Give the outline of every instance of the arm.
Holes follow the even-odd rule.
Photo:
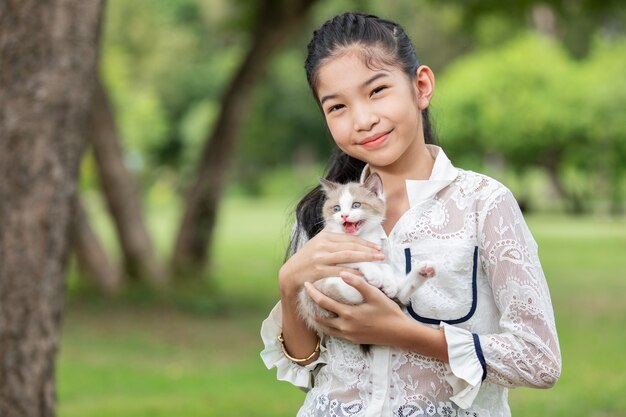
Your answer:
[[[443,330],[422,325],[403,313],[398,305],[377,288],[367,283],[364,278],[348,272],[342,272],[340,275],[346,283],[352,286],[360,292],[364,299],[364,303],[357,305],[348,305],[340,303],[326,296],[311,285],[305,284],[308,292],[315,302],[324,308],[337,314],[336,318],[321,318],[317,321],[324,326],[326,334],[343,338],[355,343],[393,346],[448,362],[447,344]]]
[[[287,380],[302,388],[310,388],[310,372],[320,363],[325,363],[323,356],[325,350],[322,345],[320,354],[313,356],[309,361],[297,364],[289,360],[284,354],[280,343],[277,339],[282,332],[284,343],[284,347],[290,356],[297,358],[307,358],[315,349],[319,337],[308,328],[298,314],[297,297],[305,282],[311,282],[327,276],[337,276],[342,271],[358,272],[357,270],[337,265],[346,263],[379,260],[383,257],[376,245],[353,236],[328,232],[324,230],[310,240],[302,243],[296,251],[282,267],[279,273],[279,283],[281,299],[268,318],[264,321],[261,333],[266,347],[261,355],[268,368],[274,367],[278,368],[278,379]]]
[[[503,386],[528,386],[540,388],[547,388],[553,386],[559,377],[561,368],[561,359],[552,306],[547,283],[538,257],[537,246],[524,220],[518,205],[510,191],[506,190],[494,196],[487,204],[484,216],[480,249],[481,260],[489,278],[496,304],[501,313],[500,324],[502,330],[499,334],[481,335],[480,339],[487,368],[487,380]]]
[[[293,263],[286,262],[279,272],[279,284],[282,313],[282,332],[285,348],[292,357],[299,358],[306,358],[313,352],[317,344],[318,336],[315,332],[308,328],[298,313],[298,294],[303,284],[298,279],[297,268],[293,273],[290,269]],[[300,363],[298,365],[305,366],[317,360],[320,352],[308,361]]]
[[[502,186],[488,198],[480,213],[478,231],[480,260],[491,286],[495,303],[500,313],[498,334],[473,334],[462,328],[443,324],[449,347],[451,373],[445,377],[453,388],[454,393],[452,400],[463,408],[469,407],[477,394],[483,380],[507,387],[523,386],[545,388],[553,386],[560,375],[561,359],[550,296],[545,278],[537,254],[537,246],[524,220],[518,205],[510,191]]]

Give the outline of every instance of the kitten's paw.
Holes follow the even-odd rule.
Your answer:
[[[381,288],[383,284],[382,272],[379,267],[374,264],[365,263],[361,265],[360,264],[359,269],[364,276],[367,282],[372,285],[378,288]]]
[[[366,275],[366,279],[369,284],[377,288],[381,288],[383,285],[383,283],[379,276],[371,276],[367,277]]]
[[[436,267],[434,263],[426,261],[423,261],[418,264],[416,269],[419,275],[424,278],[431,278],[436,276]]]
[[[392,281],[389,281],[385,283],[380,287],[383,292],[387,297],[391,298],[395,298],[398,294],[399,288],[397,283]]]

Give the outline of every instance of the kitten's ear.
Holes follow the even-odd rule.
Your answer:
[[[340,184],[333,182],[323,178],[320,178],[320,183],[322,187],[326,193],[336,190],[339,186]]]
[[[383,193],[383,186],[382,181],[380,177],[377,173],[371,173],[365,181],[364,184],[365,187],[374,193],[380,198],[382,197]]]

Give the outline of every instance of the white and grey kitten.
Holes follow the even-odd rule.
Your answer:
[[[381,178],[375,173],[369,176],[364,184],[356,183],[339,184],[323,179],[319,180],[327,196],[323,209],[324,221],[331,231],[352,234],[381,246],[380,226],[385,217],[385,200],[383,195]],[[390,264],[384,261],[348,263],[344,265],[361,271],[368,283],[380,289],[389,297],[404,305],[408,303],[410,297],[426,279],[435,276],[435,266],[429,262],[421,262],[406,275]],[[354,288],[346,283],[339,277],[328,277],[317,280],[312,284],[320,291],[331,298],[342,303],[355,305],[364,302],[361,294]],[[334,314],[322,308],[311,299],[304,288],[299,295],[299,312],[310,329],[322,332],[314,317],[334,317]]]

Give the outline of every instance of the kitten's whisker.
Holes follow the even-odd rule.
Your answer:
[[[313,223],[314,226],[323,225],[325,224],[325,221],[322,219],[323,220]]]

